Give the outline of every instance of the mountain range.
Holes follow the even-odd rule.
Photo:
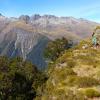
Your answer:
[[[3,56],[13,57],[20,56],[24,59],[22,60],[30,60],[33,64],[37,65],[40,70],[46,66],[46,62],[43,56],[43,52],[45,48],[49,41],[52,41],[58,38],[64,37],[76,43],[85,38],[86,38],[90,37],[93,31],[93,30],[99,23],[94,22],[86,20],[81,18],[79,19],[71,17],[59,17],[52,15],[44,15],[42,16],[38,14],[36,14],[32,16],[25,15],[21,15],[19,18],[11,17],[10,18],[6,17],[1,14],[0,15],[0,55]]]

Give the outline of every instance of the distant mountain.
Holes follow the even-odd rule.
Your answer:
[[[100,24],[83,19],[78,19],[71,17],[57,17],[53,15],[47,15],[41,16],[37,14],[32,16],[24,15],[22,15],[18,18],[13,18],[15,17],[8,18],[0,14],[0,55],[5,55],[10,57],[21,56],[25,61],[26,59],[30,60],[40,68],[44,68],[45,64],[46,65],[45,61],[43,57],[43,52],[48,42],[54,40],[54,39],[64,37],[68,39],[68,40],[72,40],[75,42],[77,42],[84,38],[91,36],[93,29],[98,25]]]

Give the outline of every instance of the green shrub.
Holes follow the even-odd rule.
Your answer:
[[[80,88],[93,87],[91,86],[99,85],[99,83],[96,79],[88,77],[81,77],[74,75],[70,75],[72,76],[68,76],[66,82],[65,80],[63,84],[65,84],[69,86],[75,86],[75,85],[79,87]]]
[[[67,77],[66,80],[62,81],[62,85],[67,86],[75,86],[77,84],[75,83],[78,76],[74,75],[71,75]]]
[[[76,74],[73,70],[73,69],[68,68],[65,70],[67,75],[76,75]]]
[[[73,68],[76,64],[75,61],[70,61],[72,60],[68,61],[67,60],[67,65],[69,68]]]
[[[72,69],[68,68],[64,68],[54,71],[54,76],[55,74],[56,79],[63,80],[67,78],[68,76],[72,75],[76,75],[76,74]],[[59,76],[58,74],[59,72]]]
[[[84,94],[88,97],[90,98],[95,97],[100,97],[100,92],[97,91],[91,88],[92,89],[86,89]]]
[[[79,77],[78,79],[77,77],[76,84],[79,85],[77,86],[81,88],[84,87],[90,87],[95,85],[99,85],[99,83],[96,79],[89,77]]]
[[[65,38],[61,38],[63,39],[57,39],[53,41],[50,41],[46,47],[44,51],[44,57],[50,60],[51,61],[55,61],[62,53],[63,52],[67,49],[69,48],[69,43],[67,39]]]
[[[57,96],[57,100],[85,100],[84,97],[84,95],[80,93],[76,93],[76,95],[72,90],[68,89],[65,93],[65,91],[60,91],[60,94],[58,91],[59,94]]]

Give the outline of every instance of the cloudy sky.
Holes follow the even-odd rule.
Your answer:
[[[17,17],[23,14],[31,15],[36,14],[42,14],[40,15],[47,14],[59,16],[70,16],[78,18],[86,18],[86,19],[98,22],[100,22],[100,0],[0,0],[0,13],[1,13],[6,16],[10,17],[14,16],[12,17]]]

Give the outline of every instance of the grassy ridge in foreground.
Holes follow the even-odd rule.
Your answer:
[[[37,96],[36,100],[40,100],[41,97],[41,100],[93,100],[100,100],[100,49],[96,49],[91,48],[91,42],[88,40],[84,40],[77,46],[69,50],[65,51],[65,52],[62,56],[58,58],[56,62],[55,62],[48,67],[50,67],[48,71],[49,78],[46,84],[44,91],[41,92],[42,96]],[[85,49],[82,48],[82,47],[87,44],[89,46]]]

